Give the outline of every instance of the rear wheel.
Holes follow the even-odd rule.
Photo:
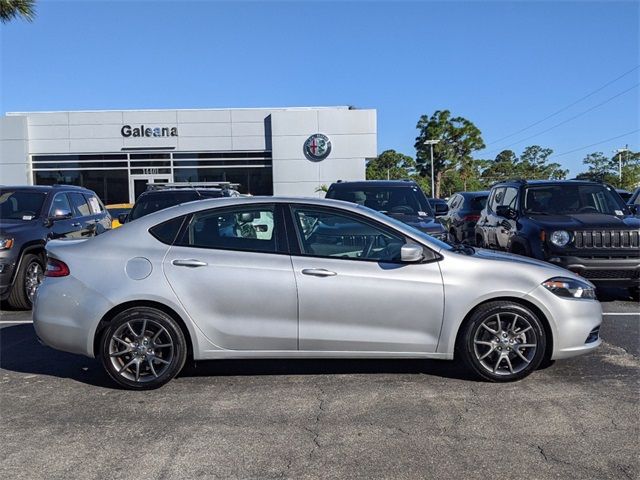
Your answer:
[[[464,326],[456,346],[456,356],[461,357],[466,366],[481,378],[495,382],[507,382],[524,378],[537,368],[543,360],[546,346],[546,334],[540,319],[530,310],[516,303],[500,301],[488,303],[479,308]]]
[[[41,255],[29,254],[24,255],[20,263],[19,269],[15,276],[13,284],[8,300],[9,305],[14,308],[31,310],[36,292],[44,277],[44,265]]]
[[[120,385],[128,389],[143,390],[158,388],[174,378],[183,367],[186,360],[187,348],[185,337],[180,327],[172,317],[157,309],[148,307],[134,307],[119,314],[112,320],[102,335],[100,354],[102,363],[109,376]]]

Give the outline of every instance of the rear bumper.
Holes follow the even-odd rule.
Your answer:
[[[112,305],[100,294],[88,288],[75,278],[70,276],[61,278],[46,278],[38,289],[33,309],[33,324],[37,336],[42,343],[53,348],[64,351],[94,357],[94,338],[97,326],[101,318],[101,312],[107,311]]]
[[[579,275],[600,286],[627,287],[640,286],[640,257],[632,258],[587,258],[575,256],[551,256],[547,261],[567,269]]]

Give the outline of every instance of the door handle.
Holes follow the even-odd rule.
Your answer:
[[[335,272],[324,269],[303,269],[301,272],[302,274],[307,275],[319,277],[324,277],[335,276],[338,274]]]
[[[191,268],[198,267],[206,266],[209,265],[205,262],[193,259],[177,259],[172,261],[172,264],[176,266],[193,267]]]

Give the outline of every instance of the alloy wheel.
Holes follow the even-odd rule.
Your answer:
[[[128,321],[117,328],[109,340],[108,353],[109,359],[117,374],[126,379],[138,383],[145,383],[153,381],[159,378],[170,368],[174,355],[175,348],[172,338],[167,329],[158,322],[150,318],[143,318]]]
[[[36,292],[44,277],[44,272],[41,264],[37,261],[33,261],[29,263],[25,272],[25,276],[24,287],[26,296],[30,302],[33,302]]]
[[[513,312],[494,313],[486,319],[477,327],[473,340],[474,353],[480,365],[489,372],[495,375],[510,375],[517,374],[526,369],[536,355],[538,340],[534,327],[525,317]]]

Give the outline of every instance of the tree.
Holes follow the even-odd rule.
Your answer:
[[[433,146],[434,164],[434,186],[435,192],[430,192],[432,196],[439,197],[444,173],[449,171],[461,169],[467,172],[471,171],[473,160],[471,156],[472,152],[479,150],[485,147],[480,130],[470,121],[462,117],[451,117],[451,112],[447,110],[435,111],[432,116],[424,115],[420,117],[416,127],[419,131],[415,144],[418,173],[423,177],[430,177],[431,165],[430,146],[423,143],[427,140],[440,140]]]
[[[412,177],[415,173],[416,163],[412,157],[405,155],[394,150],[386,150],[377,157],[368,162],[366,168],[366,178],[371,180],[376,179],[381,180],[392,179],[390,180],[405,179]]]
[[[3,23],[7,23],[18,17],[30,22],[35,18],[35,0],[0,0],[0,21]]]
[[[505,150],[499,153],[497,157],[492,161],[487,162],[487,166],[482,173],[482,178],[487,186],[495,182],[516,178],[529,179],[564,179],[569,171],[562,169],[560,164],[556,163],[549,163],[549,159],[553,152],[552,149],[542,147],[537,145],[533,145],[525,148],[519,158],[516,153],[510,150]]]
[[[627,151],[622,153],[622,158],[617,154],[610,158],[606,156],[601,152],[594,152],[587,155],[583,160],[583,164],[589,167],[587,171],[579,174],[577,178],[582,179],[606,182],[616,187],[629,190],[633,190],[640,185],[640,152]],[[620,178],[620,166],[621,168],[622,178]]]

